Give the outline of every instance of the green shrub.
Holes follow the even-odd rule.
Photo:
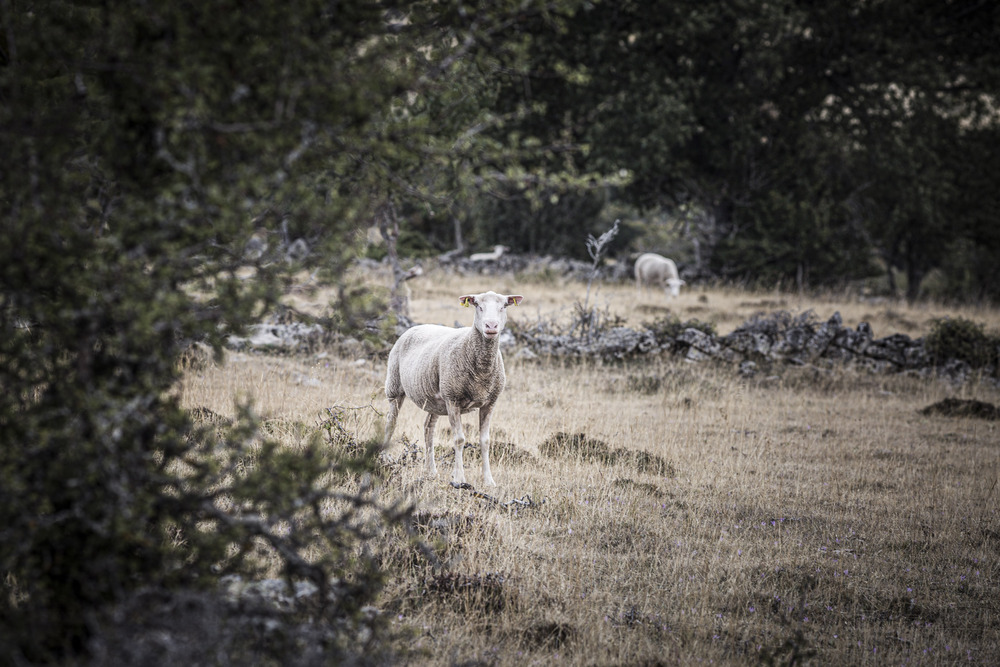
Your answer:
[[[304,642],[283,616],[242,644],[256,658],[231,664],[296,664],[319,645],[328,663],[359,661],[363,653],[348,647],[359,610],[374,600],[382,576],[360,542],[395,519],[362,486],[334,486],[336,466],[371,467],[370,458],[343,455],[334,461],[317,434],[299,447],[279,446],[245,409],[233,425],[185,412],[177,388],[194,346],[221,354],[224,342],[273,310],[293,270],[277,250],[254,259],[245,249],[257,232],[273,242],[308,239],[310,268],[336,281],[356,252],[354,228],[368,209],[360,182],[342,190],[329,181],[333,172],[364,176],[342,142],[367,140],[370,116],[393,92],[389,74],[377,57],[368,67],[355,56],[367,29],[379,30],[383,9],[357,1],[332,14],[320,1],[294,5],[265,1],[249,12],[221,12],[205,4],[163,3],[146,6],[68,3],[11,6],[3,21],[23,60],[0,75],[0,150],[11,167],[0,181],[0,597],[0,664],[83,664],[121,621],[124,607],[145,592],[167,610],[189,595],[223,614],[229,627],[240,627],[240,610],[218,587],[227,573],[254,581],[263,571],[317,587],[315,641]],[[187,664],[223,664],[231,646],[209,644]],[[275,122],[274,104],[284,90],[296,100],[296,122]],[[356,95],[353,80],[376,76],[383,85],[365,86],[364,104]],[[338,148],[324,148],[325,128],[357,128],[337,133]],[[285,66],[273,66],[278,43]],[[347,98],[352,100],[349,123],[343,115]],[[167,642],[186,645],[186,635]]]
[[[950,360],[964,361],[974,368],[982,368],[988,365],[997,365],[1000,346],[1000,336],[987,334],[983,325],[963,318],[953,318],[946,317],[933,320],[931,331],[925,338],[925,349],[934,363],[942,364]]]

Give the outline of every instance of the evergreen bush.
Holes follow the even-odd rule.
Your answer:
[[[1000,350],[1000,336],[986,333],[983,325],[961,317],[953,318],[945,317],[935,319],[932,324],[931,332],[925,337],[924,345],[933,362],[940,365],[950,360],[964,361],[974,368],[982,368],[989,365],[997,366]]]

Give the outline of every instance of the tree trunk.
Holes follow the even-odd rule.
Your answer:
[[[389,307],[398,315],[409,319],[409,290],[405,283],[407,279],[414,276],[403,270],[400,264],[396,247],[399,234],[399,225],[394,206],[391,199],[387,199],[376,207],[375,215],[376,221],[382,235],[386,242],[388,254],[393,275]]]
[[[913,263],[907,264],[907,281],[906,298],[908,302],[912,303],[916,301],[919,296],[921,283],[926,271],[922,268],[917,266]]]
[[[898,286],[896,282],[894,271],[894,267],[891,263],[887,263],[887,269],[886,267],[888,288],[891,295],[894,297],[898,296]]]
[[[454,233],[455,241],[455,251],[459,254],[463,252],[465,247],[462,231],[462,224],[460,218],[457,216],[453,216]]]

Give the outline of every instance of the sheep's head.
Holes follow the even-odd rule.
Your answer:
[[[678,296],[680,291],[680,287],[685,284],[684,280],[673,278],[667,280],[670,291],[671,296]]]
[[[506,308],[512,305],[517,306],[524,297],[520,295],[501,295],[491,291],[475,295],[465,295],[460,297],[460,302],[464,307],[475,306],[475,316],[474,327],[487,339],[493,339],[499,336],[505,325],[507,319]]]

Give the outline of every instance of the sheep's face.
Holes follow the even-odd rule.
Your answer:
[[[667,280],[670,291],[671,296],[678,296],[680,291],[680,287],[686,282],[679,279],[671,278]]]
[[[467,307],[475,307],[475,317],[474,326],[486,339],[491,340],[498,337],[503,329],[507,319],[506,308],[512,305],[517,306],[524,297],[520,295],[504,296],[491,291],[476,295],[465,295],[460,298],[460,303]]]

